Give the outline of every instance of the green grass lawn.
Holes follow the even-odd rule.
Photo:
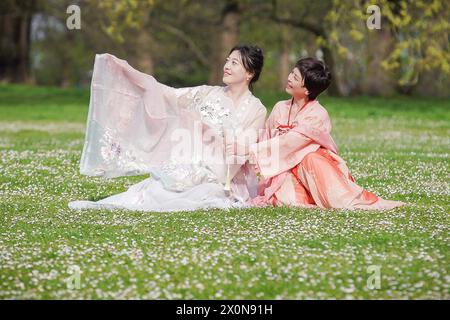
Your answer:
[[[404,97],[384,98],[361,97],[345,98],[322,97],[321,102],[328,110],[333,121],[333,135],[353,175],[363,187],[385,198],[406,201],[408,206],[387,212],[276,208],[223,211],[219,210],[171,213],[90,210],[77,212],[67,208],[70,200],[97,199],[124,191],[146,176],[128,177],[107,180],[79,175],[79,166],[88,109],[89,90],[40,88],[1,85],[0,94],[0,299],[53,299],[126,299],[130,298],[157,299],[302,299],[306,298],[371,299],[450,298],[449,220],[450,104],[448,100]],[[256,93],[269,108],[284,95]],[[76,267],[80,269],[79,286],[68,287],[67,282]],[[368,287],[375,275],[371,268],[380,271],[380,288]]]

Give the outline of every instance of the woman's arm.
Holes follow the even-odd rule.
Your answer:
[[[243,130],[233,135],[226,136],[226,151],[227,157],[233,159],[233,163],[244,164],[249,158],[249,147],[258,141],[262,131],[264,130],[264,124],[266,121],[267,111],[265,107],[261,104],[256,106],[257,112],[254,118],[250,124]]]
[[[258,168],[265,177],[274,176],[292,168],[301,161],[300,157],[305,148],[312,148],[318,142],[311,136],[303,134],[305,127],[314,132],[324,132],[323,121],[320,115],[307,117],[303,120],[301,124],[293,128],[288,132],[284,134],[275,136],[267,140],[254,144],[250,148],[250,159],[256,162]]]
[[[209,86],[205,85],[181,88],[174,88],[159,82],[151,75],[139,71],[129,65],[127,61],[118,58],[110,54],[104,54],[99,56],[104,56],[112,67],[117,67],[123,70],[123,75],[130,81],[141,88],[145,92],[148,97],[155,91],[161,92],[166,101],[170,103],[170,105],[180,108],[186,108],[196,99],[201,99],[202,94],[204,93]]]

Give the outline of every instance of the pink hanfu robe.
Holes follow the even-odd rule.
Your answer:
[[[357,185],[354,178],[350,174],[345,162],[338,154],[338,149],[330,134],[332,126],[329,116],[325,108],[321,106],[317,100],[313,100],[305,104],[300,108],[292,106],[291,100],[277,102],[266,122],[266,129],[259,142],[250,146],[250,158],[256,165],[263,179],[260,183],[257,197],[249,201],[256,206],[288,206],[329,208],[382,210],[394,208],[405,204],[399,201],[385,200]]]
[[[130,210],[167,212],[217,208],[224,209],[248,207],[247,201],[257,195],[257,177],[247,161],[228,161],[225,152],[226,133],[243,137],[250,143],[256,142],[259,130],[263,128],[266,117],[266,108],[249,90],[235,103],[226,93],[227,87],[206,85],[184,88],[173,88],[159,82],[152,76],[136,70],[126,61],[109,54],[98,54],[95,59],[85,143],[80,163],[80,173],[84,175],[109,178],[145,174],[149,177],[129,187],[127,191],[95,201],[79,200],[69,202],[69,208],[77,210],[86,209],[126,209]],[[223,188],[230,183],[230,190]]]

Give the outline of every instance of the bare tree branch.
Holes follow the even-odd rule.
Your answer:
[[[207,57],[204,55],[202,51],[186,33],[179,29],[170,25],[166,24],[158,23],[158,27],[162,28],[165,31],[175,36],[186,44],[191,52],[195,55],[198,60],[202,65],[207,66],[209,65],[209,61]]]
[[[277,11],[277,0],[272,0],[272,6],[271,19],[276,22],[289,25],[295,27],[303,29],[308,31],[312,33],[317,36],[327,37],[325,31],[321,25],[311,23],[311,22],[306,21],[303,19],[299,19],[283,18],[278,16]]]

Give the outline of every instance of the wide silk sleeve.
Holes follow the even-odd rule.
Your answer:
[[[315,140],[308,136],[302,133],[305,128],[316,133],[321,132],[326,129],[323,125],[323,119],[319,116],[306,117],[302,122],[300,130],[296,126],[285,134],[276,136],[252,145],[250,148],[251,160],[255,162],[260,171],[263,176],[268,177],[274,176],[292,168],[299,163],[304,155],[303,149],[310,147],[313,152],[318,146]]]
[[[266,108],[260,103],[250,110],[257,110],[256,114],[252,116],[251,121],[241,130],[235,133],[232,137],[235,141],[236,148],[234,157],[231,157],[232,163],[244,164],[249,159],[250,155],[249,151],[249,147],[258,141],[263,133],[267,114]]]
[[[176,89],[160,83],[152,76],[141,72],[133,68],[124,60],[119,59],[111,54],[97,54],[95,59],[90,98],[85,140],[80,163],[80,173],[84,175],[108,177],[115,177],[150,173],[151,167],[160,165],[169,158],[175,143],[171,137],[172,133],[181,127],[186,121],[186,117],[195,117],[194,113],[186,110],[187,106],[201,93],[203,86],[190,88]]]

